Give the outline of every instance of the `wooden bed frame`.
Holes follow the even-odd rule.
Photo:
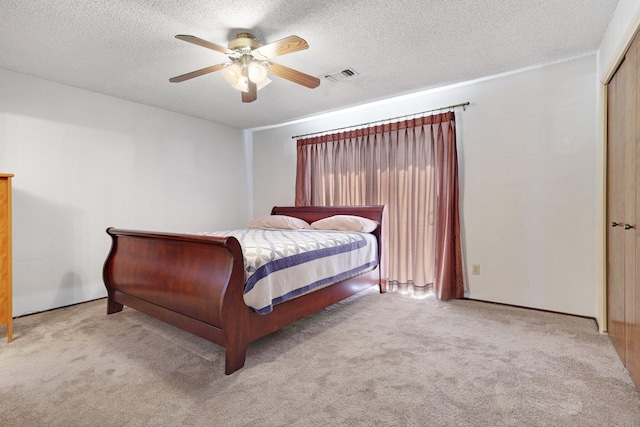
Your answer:
[[[220,237],[127,230],[108,228],[107,232],[112,238],[112,247],[104,265],[103,279],[108,292],[107,314],[119,312],[125,305],[218,344],[225,348],[225,373],[230,374],[243,367],[249,343],[311,314],[376,285],[380,286],[380,292],[384,293],[386,289],[380,266],[370,272],[321,289],[275,306],[270,314],[260,315],[246,305],[243,299],[244,277],[244,264],[240,243],[233,237]],[[355,206],[351,207],[274,207],[271,214],[294,216],[310,222],[337,214],[356,215],[375,220],[382,224],[373,233],[378,239],[379,259],[382,253],[382,230],[384,206]]]

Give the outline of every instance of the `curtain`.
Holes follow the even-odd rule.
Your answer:
[[[464,297],[458,211],[458,188],[455,113],[449,112],[440,114],[328,135],[323,135],[297,141],[296,206],[319,205],[324,206],[385,204],[387,208],[383,272],[391,289],[411,289],[417,294],[432,288],[437,297],[445,300]]]

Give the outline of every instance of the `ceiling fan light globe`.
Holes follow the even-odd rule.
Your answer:
[[[256,87],[258,91],[259,90],[266,86],[273,81],[267,77],[264,77],[266,78],[259,83],[256,83]]]
[[[248,92],[249,88],[248,87],[248,78],[245,76],[239,76],[239,77],[236,83],[231,85],[233,88],[238,90],[242,92]]]
[[[233,86],[237,84],[241,76],[242,72],[241,68],[237,64],[233,64],[224,68],[223,75],[226,81]]]
[[[248,76],[251,81],[258,84],[264,81],[267,77],[267,71],[265,67],[261,64],[254,61],[249,63],[248,68]]]

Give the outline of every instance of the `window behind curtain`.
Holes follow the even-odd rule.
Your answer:
[[[441,114],[329,135],[325,135],[297,141],[296,204],[328,206],[385,204],[387,209],[385,268],[389,287],[423,293],[435,284],[436,296],[446,299],[463,297],[462,269],[459,236],[457,166],[455,144],[455,116],[453,112]]]

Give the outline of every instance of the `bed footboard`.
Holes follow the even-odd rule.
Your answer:
[[[218,237],[148,232],[108,228],[107,233],[112,237],[112,247],[103,267],[103,278],[108,294],[107,314],[111,314],[122,310],[123,304],[223,346],[226,350],[227,366],[226,371],[239,369],[243,365],[248,341],[246,325],[250,310],[243,302],[244,272],[242,252],[239,242],[234,237]]]

